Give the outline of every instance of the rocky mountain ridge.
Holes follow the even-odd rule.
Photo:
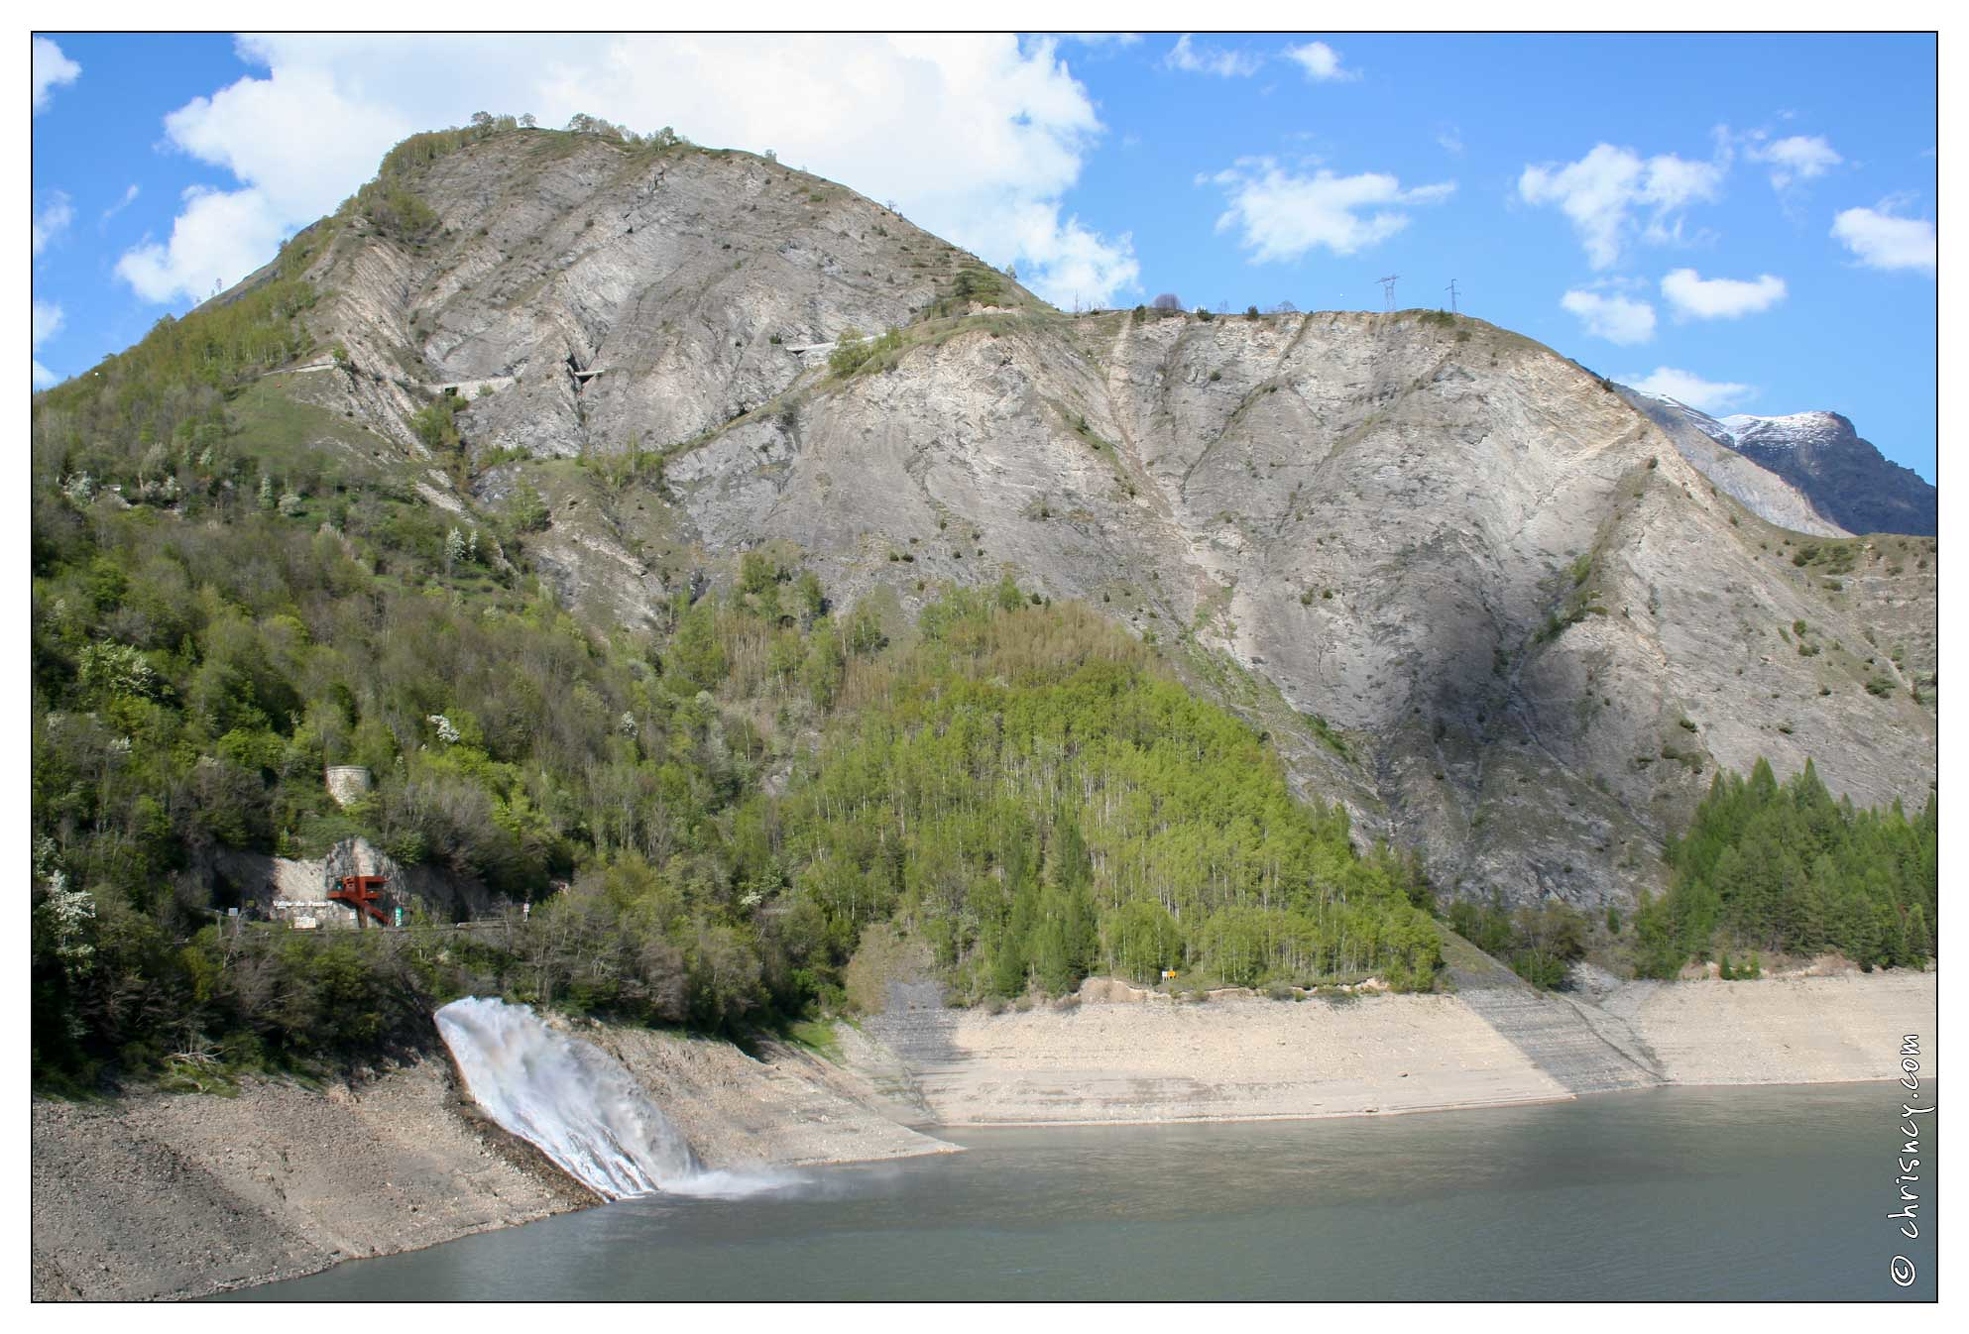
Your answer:
[[[1303,789],[1345,802],[1362,830],[1421,848],[1438,883],[1462,893],[1623,903],[1660,882],[1658,847],[1720,766],[1746,770],[1762,754],[1784,775],[1814,756],[1827,784],[1861,803],[1924,799],[1934,776],[1932,664],[1933,551],[1847,539],[1821,519],[1821,544],[1767,522],[1686,458],[1660,426],[1577,365],[1501,328],[1439,312],[1325,312],[1254,318],[1116,311],[1066,316],[1001,275],[853,192],[743,153],[629,147],[600,136],[522,131],[474,142],[402,176],[435,220],[412,235],[352,211],[323,242],[307,276],[326,296],[309,317],[333,369],[275,378],[276,392],[357,424],[424,469],[430,501],[463,514],[533,486],[551,515],[530,549],[567,598],[596,615],[639,625],[670,597],[721,579],[735,554],[771,541],[796,545],[842,604],[873,597],[906,617],[943,583],[990,583],[1007,574],[1053,598],[1081,598],[1162,645],[1198,687],[1236,704],[1272,735]],[[410,423],[449,387],[459,443],[435,443]],[[898,332],[859,366],[826,363],[833,346],[893,326]]]

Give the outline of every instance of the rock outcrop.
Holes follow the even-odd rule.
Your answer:
[[[494,907],[491,893],[481,881],[441,866],[401,865],[361,837],[340,840],[320,859],[293,859],[222,847],[208,849],[195,870],[215,887],[214,903],[220,907],[251,907],[252,915],[282,919],[307,928],[362,926],[355,908],[327,897],[347,875],[379,875],[385,878],[381,900],[385,913],[398,906],[438,921],[458,921],[489,914]]]

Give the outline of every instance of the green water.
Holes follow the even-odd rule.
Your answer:
[[[657,1198],[620,1203],[403,1255],[359,1262],[234,1297],[285,1300],[774,1299],[1933,1299],[1933,1158],[1924,1152],[1920,1241],[1902,1239],[1884,1216],[1896,1203],[1899,1090],[1896,1084],[1729,1089],[1660,1089],[1531,1107],[1311,1122],[950,1132],[969,1152],[886,1164],[809,1169],[793,1187],[740,1200]],[[1888,1268],[1897,1254],[1916,1266],[1912,1287],[1894,1286]]]

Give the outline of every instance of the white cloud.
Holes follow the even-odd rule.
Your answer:
[[[1436,142],[1447,152],[1460,156],[1465,152],[1465,144],[1459,127],[1455,125],[1445,125],[1439,129],[1436,135]]]
[[[65,319],[60,305],[36,300],[32,304],[32,343],[37,351],[42,342],[59,331]]]
[[[1770,165],[1770,180],[1774,188],[1782,191],[1794,182],[1816,178],[1844,161],[1824,137],[1800,135],[1754,145],[1745,150],[1747,158]]]
[[[1866,266],[1886,270],[1910,269],[1927,273],[1932,278],[1936,272],[1936,233],[1933,221],[1896,216],[1892,211],[1894,201],[1884,201],[1877,209],[1855,208],[1844,210],[1836,216],[1831,235],[1838,240]]]
[[[50,91],[55,87],[70,84],[79,77],[82,67],[65,55],[54,41],[37,35],[33,38],[31,55],[33,89],[32,112],[37,115],[48,106]]]
[[[174,222],[168,245],[147,240],[120,257],[115,270],[145,300],[164,304],[184,297],[198,302],[256,269],[274,255],[285,229],[282,217],[273,210],[265,196],[254,190],[223,192],[195,187],[185,192],[187,206]]]
[[[1753,281],[1720,278],[1704,280],[1692,267],[1673,270],[1661,280],[1661,291],[1680,318],[1725,319],[1763,312],[1784,299],[1788,292],[1783,279],[1765,273]]]
[[[1224,188],[1231,205],[1215,224],[1220,232],[1236,226],[1242,229],[1241,242],[1255,262],[1296,260],[1312,248],[1323,246],[1338,255],[1349,255],[1394,235],[1407,225],[1408,216],[1398,207],[1439,203],[1455,192],[1453,181],[1403,190],[1396,176],[1376,172],[1340,177],[1323,168],[1310,177],[1286,173],[1270,158],[1241,159],[1234,167],[1206,178]]]
[[[1693,373],[1669,367],[1659,367],[1645,378],[1628,375],[1620,378],[1630,386],[1650,395],[1672,398],[1698,410],[1713,415],[1724,412],[1754,396],[1756,390],[1751,386],[1736,383],[1707,381]]]
[[[1188,72],[1206,73],[1220,77],[1246,77],[1256,73],[1262,67],[1263,58],[1253,53],[1222,48],[1196,46],[1191,35],[1183,34],[1164,59],[1165,66]]]
[[[1687,160],[1668,153],[1644,159],[1631,150],[1601,143],[1578,161],[1562,165],[1526,166],[1517,185],[1521,199],[1533,205],[1556,204],[1573,223],[1594,269],[1612,266],[1637,230],[1634,214],[1644,210],[1647,216],[1638,229],[1643,238],[1656,243],[1680,238],[1681,214],[1692,203],[1718,198],[1725,169],[1719,163]]]
[[[184,150],[232,170],[261,209],[253,254],[240,247],[226,282],[271,259],[278,236],[329,211],[370,177],[385,150],[410,132],[465,122],[475,110],[536,114],[543,125],[560,125],[579,110],[646,132],[668,125],[699,143],[760,151],[771,145],[783,162],[830,177],[877,200],[893,199],[912,220],[999,265],[1016,261],[1025,284],[1050,300],[1071,302],[1080,283],[1133,285],[1133,247],[1062,214],[1062,201],[1103,129],[1090,99],[1049,40],[992,35],[480,36],[329,35],[243,37],[240,55],[269,71],[186,105],[167,119],[167,133]],[[210,277],[173,268],[174,247],[125,259],[152,287],[205,295]],[[185,245],[187,263],[219,254],[213,245]],[[1109,304],[1120,288],[1080,293],[1089,304]]]
[[[1110,304],[1115,293],[1139,287],[1139,265],[1132,251],[1132,234],[1124,234],[1111,243],[1070,217],[1063,225],[1059,220],[1059,204],[1034,201],[1021,206],[1015,219],[1017,252],[1029,261],[1018,267],[1022,283],[1029,288],[1042,281],[1046,298],[1062,308],[1097,308]],[[1027,270],[1036,264],[1037,280]]]
[[[120,199],[103,212],[100,222],[105,223],[125,209],[139,197],[140,187],[133,182]]]
[[[38,256],[43,252],[47,245],[59,237],[73,220],[73,210],[69,198],[63,191],[51,191],[47,205],[32,217],[32,254]]]
[[[240,180],[251,184],[272,209],[287,219],[309,221],[331,211],[374,171],[383,150],[418,130],[438,127],[416,124],[392,108],[344,95],[330,70],[275,66],[267,79],[244,78],[208,97],[199,97],[165,117],[166,135],[176,147],[203,161],[229,169]],[[307,152],[293,151],[296,144],[307,144]]]
[[[63,308],[56,304],[33,300],[32,305],[32,349],[37,354],[43,342],[58,333],[64,322]],[[60,377],[49,371],[36,357],[32,359],[32,387],[38,389],[56,383]]]
[[[1315,81],[1349,80],[1359,78],[1358,72],[1342,69],[1340,54],[1324,42],[1312,41],[1303,46],[1285,48],[1284,55],[1300,64],[1308,78]]]
[[[1576,289],[1565,292],[1560,303],[1562,308],[1579,317],[1587,333],[1619,345],[1634,345],[1652,340],[1656,323],[1655,311],[1651,303],[1589,290]]]

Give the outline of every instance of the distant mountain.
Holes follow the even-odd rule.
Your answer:
[[[1626,386],[1616,386],[1622,397],[1651,418],[1676,445],[1680,453],[1712,482],[1758,516],[1781,527],[1814,536],[1841,537],[1850,535],[1848,530],[1830,520],[1801,489],[1782,476],[1738,452],[1732,434],[1715,419],[1672,398],[1653,396]]]
[[[1772,418],[1740,414],[1717,419],[1670,398],[1653,396],[1621,385],[1621,394],[1652,418],[1676,442],[1682,453],[1714,482],[1768,521],[1812,535],[1837,536],[1853,533],[1891,533],[1932,536],[1937,532],[1937,489],[1913,471],[1888,461],[1872,443],[1858,436],[1850,420],[1836,413],[1817,410]],[[1743,461],[1756,465],[1757,473],[1744,470]]]
[[[1911,470],[1887,460],[1873,444],[1858,436],[1851,421],[1836,413],[1818,411],[1775,417],[1735,415],[1720,420],[1738,452],[1786,479],[1810,496],[1820,511],[1855,533],[1885,532],[1935,536],[1938,528],[1936,488]]]

